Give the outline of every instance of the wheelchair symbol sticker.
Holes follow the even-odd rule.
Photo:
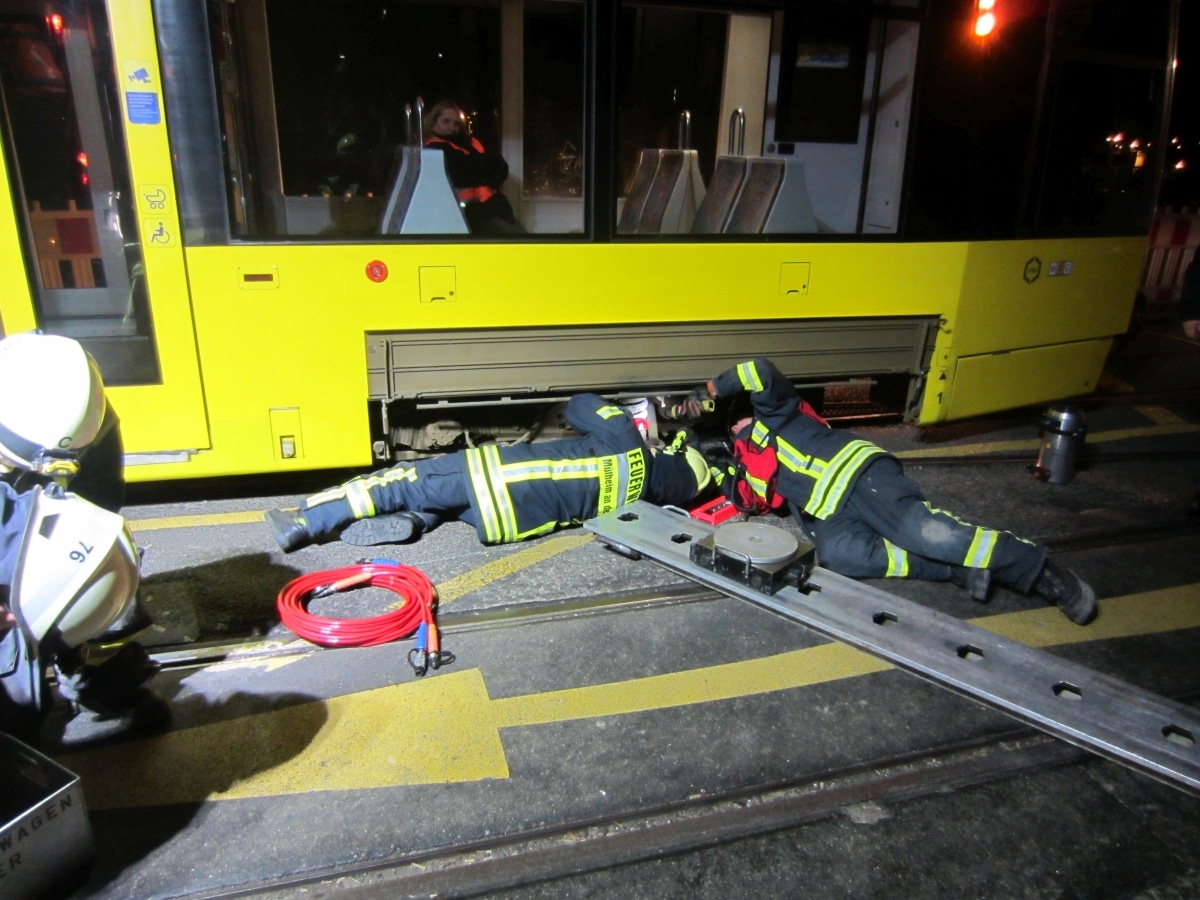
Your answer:
[[[146,245],[158,247],[166,247],[173,246],[175,242],[175,236],[165,220],[154,218],[143,219],[143,240]]]

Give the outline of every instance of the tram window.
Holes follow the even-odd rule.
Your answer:
[[[545,201],[579,200],[583,191],[583,118],[584,87],[580,53],[584,38],[583,4],[579,2],[526,3],[524,57],[524,197],[527,204]],[[575,228],[582,230],[582,207],[576,202],[572,207],[578,219]]]
[[[44,331],[76,338],[92,353],[109,385],[157,383],[160,377],[153,335],[125,147],[120,127],[121,118],[105,4],[99,0],[62,5],[61,19],[45,16],[39,4],[0,0],[0,92],[5,116],[0,118],[6,147],[32,283],[37,324]]]
[[[520,7],[524,15],[508,15],[500,0],[246,0],[235,5],[209,0],[210,25],[226,158],[228,203],[235,236],[246,239],[297,237],[334,240],[418,239],[430,234],[467,234],[467,225],[438,147],[418,152],[423,130],[417,116],[418,98],[427,113],[442,99],[461,103],[472,135],[508,163],[508,175],[501,188],[529,232],[562,233],[582,231],[580,150],[583,145],[583,3],[535,0]]]
[[[1161,73],[1086,62],[1070,62],[1063,66],[1058,82],[1046,145],[1046,159],[1039,184],[1033,224],[1036,231],[1059,230],[1082,234],[1145,233],[1149,228],[1155,199],[1152,194],[1155,151],[1153,147],[1158,113],[1154,98],[1161,94]]]
[[[622,195],[628,193],[642,149],[697,149],[702,178],[710,179],[716,157],[728,16],[712,12],[624,4],[618,22],[617,64],[619,181]],[[684,112],[690,115],[690,147],[680,147],[680,125]]]
[[[853,144],[858,142],[862,121],[863,91],[871,20],[859,9],[824,10],[821,14],[794,15],[787,18],[782,42],[783,48],[774,135],[776,142],[824,142]]]
[[[787,4],[781,9],[746,3],[727,13],[651,5],[642,0],[622,6],[618,27],[618,159],[621,196],[618,235],[682,235],[705,240],[746,240],[748,235],[889,234],[897,233],[920,25],[917,12],[908,2]],[[688,112],[694,158],[675,152],[682,145],[680,116]]]
[[[966,40],[962,12],[935,4],[925,26],[928,31],[904,233],[911,239],[1009,238],[1023,236],[1145,233],[1152,209],[1156,149],[1152,146],[1161,115],[1166,58],[1167,9],[1164,0],[1118,6],[1110,0],[1072,0],[1055,5],[1058,15],[1047,43],[1047,11],[1005,21],[992,42]]]

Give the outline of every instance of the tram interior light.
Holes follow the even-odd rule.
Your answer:
[[[64,22],[62,14],[54,13],[47,16],[46,20],[53,34],[57,36],[61,36],[63,32]]]

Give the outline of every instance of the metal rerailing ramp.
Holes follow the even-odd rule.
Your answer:
[[[818,567],[808,579],[808,593],[787,585],[771,595],[692,562],[689,553],[692,543],[706,542],[719,530],[701,522],[640,501],[584,523],[587,529],[618,551],[637,553],[723,593],[761,605],[833,639],[879,657],[904,670],[982,702],[1061,739],[1195,793],[1200,793],[1200,712],[1108,676]]]

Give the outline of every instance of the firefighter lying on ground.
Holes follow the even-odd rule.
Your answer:
[[[572,396],[566,408],[566,421],[580,437],[531,444],[489,445],[397,466],[352,480],[306,499],[298,510],[269,510],[265,517],[275,539],[287,553],[339,532],[342,542],[363,546],[410,541],[448,517],[470,523],[485,544],[509,543],[546,534],[640,499],[664,505],[687,505],[709,487],[711,478],[707,463],[698,451],[687,446],[685,431],[666,449],[652,451],[625,410],[592,393]]]
[[[0,726],[12,731],[29,730],[43,708],[42,680],[52,665],[61,694],[70,702],[106,717],[136,719],[138,724],[159,723],[166,719],[166,706],[144,686],[156,669],[141,646],[130,639],[151,623],[136,594],[138,558],[118,513],[124,498],[123,458],[119,422],[108,402],[99,369],[90,355],[74,339],[26,332],[0,340],[0,588],[7,594],[18,577],[18,557],[36,523],[35,493],[46,494],[40,510],[86,523],[103,521],[119,551],[107,564],[110,582],[118,574],[119,588],[83,591],[70,597],[38,598],[57,613],[57,621],[20,625],[24,609],[11,609],[0,617]],[[53,518],[41,539],[52,540],[59,527]],[[86,565],[104,561],[88,558]]]
[[[675,418],[694,420],[713,406],[713,400],[748,392],[754,415],[738,436],[754,447],[774,449],[776,464],[773,477],[750,483],[764,510],[776,493],[786,502],[804,532],[815,544],[819,565],[854,578],[901,577],[953,582],[969,589],[975,600],[986,601],[992,579],[1023,593],[1036,593],[1059,608],[1072,622],[1084,626],[1097,615],[1095,592],[1076,575],[1048,558],[1046,547],[1005,532],[968,524],[948,512],[931,507],[915,482],[905,477],[900,462],[884,450],[846,430],[832,430],[827,423],[803,410],[794,387],[768,359],[760,358],[739,364],[691,392],[672,412]],[[738,476],[736,467],[713,467],[715,481],[728,495],[735,489]]]

